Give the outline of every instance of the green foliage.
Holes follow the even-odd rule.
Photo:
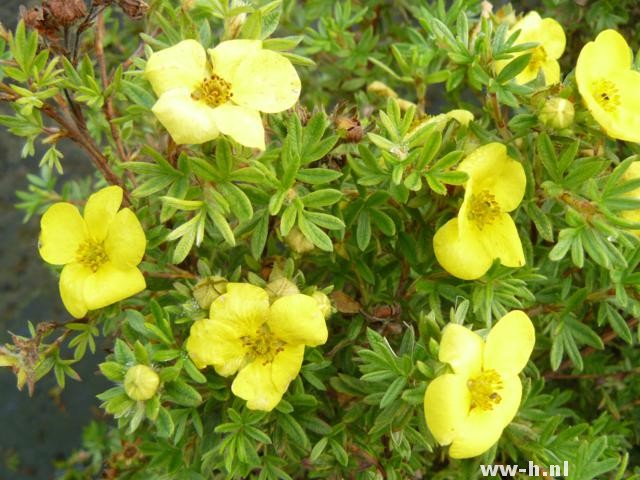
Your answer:
[[[90,193],[107,183],[121,183],[148,239],[142,266],[148,285],[143,293],[74,321],[59,323],[46,319],[0,350],[0,361],[10,358],[21,389],[52,372],[61,388],[68,378],[80,380],[73,366],[104,336],[113,347],[98,369],[114,386],[97,396],[109,419],[86,427],[82,450],[57,465],[63,479],[95,478],[104,471],[114,478],[239,478],[467,479],[480,477],[479,464],[560,464],[568,460],[571,480],[640,478],[639,343],[640,290],[638,224],[623,213],[640,209],[639,182],[624,175],[640,153],[639,146],[609,139],[581,104],[572,72],[580,48],[605,27],[617,27],[637,50],[639,16],[633,2],[544,0],[540,15],[558,19],[566,29],[568,48],[562,59],[563,84],[546,87],[539,79],[523,87],[513,80],[528,64],[530,44],[516,44],[517,34],[508,34],[511,6],[488,14],[479,0],[417,2],[286,0],[248,2],[153,0],[143,22],[124,19],[113,6],[96,11],[107,27],[99,33],[95,24],[78,34],[78,49],[56,50],[22,21],[14,32],[0,35],[0,97],[14,112],[0,116],[0,124],[24,141],[23,156],[41,155],[41,173],[28,175],[17,205],[29,219],[59,200],[82,205]],[[333,308],[327,345],[306,349],[302,370],[272,413],[252,411],[230,391],[231,380],[195,366],[184,348],[192,323],[209,315],[194,294],[198,283],[215,275],[263,286],[278,278],[289,278],[303,293],[330,292]],[[200,146],[175,146],[150,110],[157,98],[142,74],[148,54],[192,37],[209,47],[231,38],[262,39],[264,47],[284,53],[296,66],[304,85],[299,105],[289,111],[264,116],[268,149],[259,153],[222,136]],[[536,326],[536,347],[524,375],[522,408],[496,445],[478,459],[451,461],[424,424],[423,397],[428,383],[449,368],[437,360],[441,329],[451,321],[484,332],[513,308],[525,310]],[[526,266],[509,269],[497,263],[478,281],[460,281],[441,270],[431,247],[436,229],[458,214],[467,175],[456,167],[474,148],[493,141],[501,142],[526,171],[528,191],[513,215],[525,250]],[[134,365],[150,365],[161,379],[158,391],[148,400],[132,400],[123,388],[126,371]],[[553,129],[538,118],[546,99],[558,96],[575,101],[576,119],[569,128]],[[65,146],[71,140],[84,150],[99,172],[87,179],[62,177]],[[452,109],[469,109],[476,119],[468,124],[445,114]],[[385,82],[387,90],[372,88],[373,82]],[[498,74],[495,63],[510,60]]]

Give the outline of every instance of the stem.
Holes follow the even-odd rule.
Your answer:
[[[99,66],[103,89],[106,91],[109,85],[109,81],[104,54],[103,42],[105,29],[104,15],[102,11],[98,15],[95,37],[95,48],[97,61]],[[114,124],[115,112],[111,95],[104,99],[106,100],[103,109],[107,120],[109,124],[112,136],[117,148],[118,154],[123,162],[127,162],[129,157],[124,148],[117,126]]]

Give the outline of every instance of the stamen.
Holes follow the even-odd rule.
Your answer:
[[[532,55],[528,67],[532,71],[537,72],[547,60],[547,55],[546,51],[543,46],[538,46],[531,51]]]
[[[482,229],[484,225],[489,225],[497,219],[501,212],[501,210],[493,194],[486,190],[476,194],[472,195],[467,217],[470,221],[474,222],[479,229]]]
[[[262,360],[264,365],[272,362],[278,353],[284,350],[285,343],[273,335],[268,326],[264,324],[257,330],[255,335],[249,336],[244,336],[240,338],[247,351],[247,356],[249,361],[252,361],[259,357]]]
[[[494,370],[482,371],[478,376],[468,380],[467,385],[471,395],[471,409],[478,408],[482,410],[492,410],[494,406],[500,403],[502,398],[498,392],[503,388],[502,380],[499,374]]]
[[[233,93],[231,89],[231,84],[217,75],[213,73],[209,78],[205,79],[202,83],[191,95],[194,100],[202,100],[208,105],[214,108],[227,102],[233,97]]]
[[[100,266],[107,262],[109,260],[102,242],[96,242],[92,240],[85,240],[78,248],[76,252],[76,260],[94,272],[98,270]]]
[[[611,80],[601,79],[592,83],[592,91],[595,99],[604,110],[610,113],[616,110],[620,103],[620,97],[618,88]]]

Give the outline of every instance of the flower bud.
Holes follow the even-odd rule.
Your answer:
[[[158,388],[160,380],[158,374],[151,368],[145,365],[136,365],[136,366],[129,368],[125,375],[124,384],[124,388],[126,393],[131,399],[140,401],[147,400],[154,396]]]
[[[561,129],[568,128],[573,123],[574,115],[574,107],[572,102],[566,99],[559,97],[554,97],[546,102],[539,115],[540,120],[547,126],[557,129]]]
[[[225,20],[225,25],[226,37],[230,39],[237,38],[240,34],[242,28],[246,21],[247,15],[248,13],[244,12],[239,14]],[[246,6],[247,2],[243,0],[233,0],[231,3],[231,8],[242,7]]]
[[[298,287],[292,282],[286,278],[282,277],[272,281],[267,285],[266,290],[270,297],[274,299],[290,295],[294,295],[300,293]]]
[[[367,92],[370,93],[385,97],[397,98],[398,94],[392,89],[384,83],[380,81],[374,81],[367,86]]]
[[[295,252],[301,254],[306,253],[313,250],[314,246],[312,242],[307,239],[298,227],[293,227],[285,238],[285,243]]]
[[[329,317],[332,313],[332,305],[330,300],[327,295],[320,291],[316,291],[310,296],[315,299],[325,319]]]
[[[211,276],[199,281],[193,289],[193,295],[201,309],[209,309],[211,305],[218,297],[226,292],[227,281],[225,278],[218,276]]]

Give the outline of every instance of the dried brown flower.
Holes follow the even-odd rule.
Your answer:
[[[119,5],[127,16],[128,16],[132,19],[140,19],[145,15],[149,8],[148,4],[141,0],[118,0]]]
[[[70,26],[87,16],[87,9],[84,0],[43,0],[43,9],[49,12],[54,19],[63,27]]]

